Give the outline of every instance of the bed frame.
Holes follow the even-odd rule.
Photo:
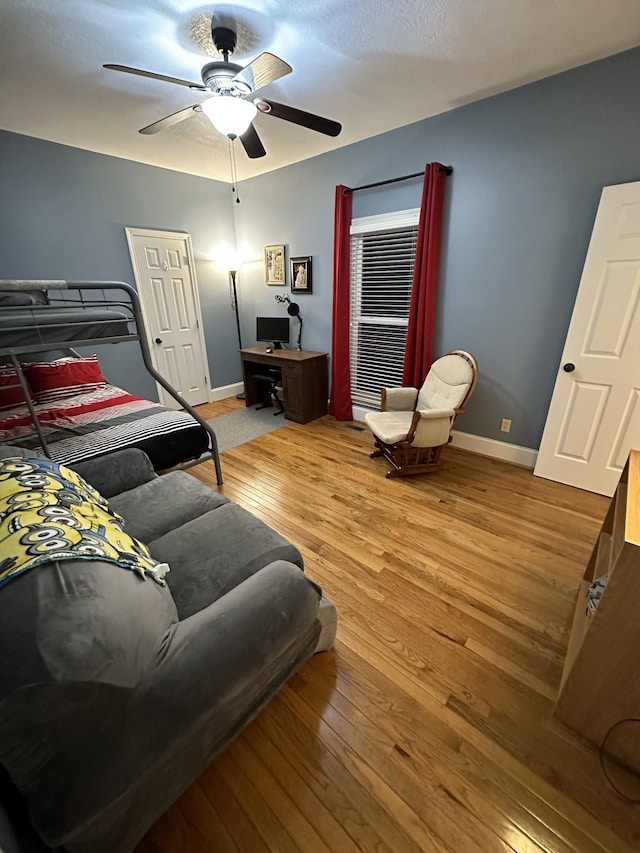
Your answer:
[[[100,345],[110,343],[139,342],[146,371],[205,429],[209,439],[209,451],[182,466],[187,468],[213,458],[218,486],[223,484],[216,434],[212,427],[172,386],[154,367],[146,336],[144,320],[137,291],[127,283],[115,281],[5,280],[0,280],[0,291],[46,291],[50,305],[34,306],[0,306],[0,314],[6,318],[12,311],[21,318],[19,324],[12,324],[12,331],[25,332],[33,341],[15,346],[3,346],[0,339],[0,360],[11,364],[15,369],[39,440],[46,456],[50,457],[49,448],[31,398],[18,356],[57,350],[65,351],[77,357],[75,347]],[[83,326],[88,327],[92,324],[91,311],[98,308],[120,311],[120,319],[101,321],[106,327],[106,336],[83,337]],[[38,316],[42,309],[46,310],[48,319],[54,318],[56,310],[64,320],[39,325]],[[77,313],[78,321],[69,322],[68,313],[70,309]],[[77,327],[72,339],[68,333],[69,327]],[[30,313],[30,322],[24,322],[24,313]],[[123,325],[129,330],[123,334]],[[108,292],[115,294],[109,299]]]

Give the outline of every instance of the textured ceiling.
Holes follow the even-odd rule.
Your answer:
[[[200,113],[156,136],[140,136],[137,128],[203,99],[201,94],[182,87],[102,69],[103,62],[128,65],[200,82],[200,67],[215,55],[210,33],[210,18],[238,30],[238,46],[233,59],[243,66],[265,49],[279,55],[294,67],[293,73],[260,91],[263,96],[338,120],[344,128],[340,137],[332,139],[268,116],[259,115],[255,122],[268,156],[252,161],[237,147],[238,174],[241,179],[272,170],[549,75],[640,44],[640,2],[633,0],[401,0],[395,3],[372,0],[245,0],[235,4],[194,5],[193,0],[0,0],[0,128],[184,172],[229,181],[229,146]]]

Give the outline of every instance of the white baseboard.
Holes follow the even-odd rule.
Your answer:
[[[452,446],[487,456],[515,463],[533,469],[537,458],[537,450],[455,430],[452,433]],[[357,421],[364,421],[364,415],[368,412],[374,410],[359,406],[353,406],[353,419]]]
[[[353,420],[356,421],[364,422],[364,418],[365,414],[369,412],[376,411],[375,409],[368,408],[361,406],[354,405],[352,408],[353,414]]]
[[[239,382],[228,385],[210,389],[210,402],[216,401],[245,392],[244,391],[244,386],[242,382]]]
[[[484,437],[453,430],[452,435],[452,446],[471,451],[476,453],[511,462],[534,469],[538,451],[533,449]]]

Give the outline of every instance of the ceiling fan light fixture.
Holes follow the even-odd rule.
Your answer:
[[[252,104],[249,98],[268,85],[292,72],[292,67],[282,59],[269,52],[261,53],[245,66],[228,61],[235,49],[238,37],[234,29],[217,25],[217,20],[212,18],[211,31],[214,44],[223,59],[206,63],[201,70],[202,84],[142,69],[116,64],[105,64],[103,68],[174,84],[205,93],[206,99],[202,105],[196,103],[157,120],[138,130],[142,135],[151,135],[176,125],[197,113],[204,112],[218,132],[233,140],[237,137],[250,160],[266,156],[266,150],[253,123],[257,111],[328,136],[338,136],[342,128],[341,124],[312,113],[259,97]],[[230,146],[231,155],[237,146]]]
[[[238,97],[230,95],[221,95],[208,98],[202,104],[202,110],[217,130],[224,135],[233,138],[240,136],[245,133],[257,113],[257,108],[253,103]]]

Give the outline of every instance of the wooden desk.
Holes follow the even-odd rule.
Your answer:
[[[252,379],[255,374],[264,373],[265,368],[281,370],[282,376],[284,415],[287,419],[303,424],[325,415],[327,410],[328,384],[327,353],[281,349],[267,354],[265,346],[242,348],[241,352],[246,406],[257,405],[263,401],[264,386]]]

